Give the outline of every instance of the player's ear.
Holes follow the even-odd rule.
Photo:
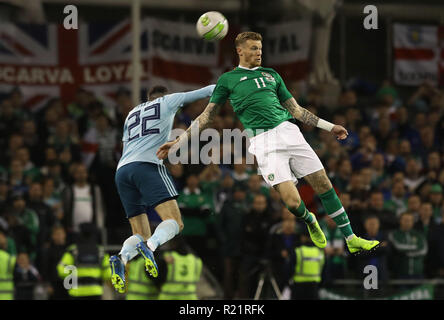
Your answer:
[[[242,50],[241,46],[237,46],[236,49],[237,54],[241,56],[242,54]]]

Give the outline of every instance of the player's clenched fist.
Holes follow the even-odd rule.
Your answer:
[[[335,125],[332,129],[331,132],[335,134],[337,138],[337,139],[342,140],[347,138],[348,134],[347,130],[344,127],[339,125]]]
[[[173,140],[175,141],[168,142],[159,147],[159,148],[156,153],[157,158],[162,159],[166,159],[170,150],[170,149],[174,151],[175,148],[171,149],[177,142],[177,140]]]

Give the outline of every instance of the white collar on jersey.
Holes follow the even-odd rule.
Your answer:
[[[261,66],[255,67],[250,69],[250,68],[243,67],[239,65],[238,64],[238,68],[240,68],[248,70],[255,70],[259,68]]]

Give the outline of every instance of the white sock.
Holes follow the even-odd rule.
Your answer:
[[[316,217],[313,213],[312,218],[313,218],[311,223],[309,224],[315,224],[317,221]]]
[[[126,266],[127,262],[134,258],[138,253],[136,246],[139,242],[144,240],[141,235],[136,234],[138,235],[133,235],[127,239],[125,241],[119,254],[120,255],[122,260]]]
[[[150,249],[153,253],[157,248],[159,246],[163,244],[171,239],[179,233],[179,226],[174,219],[167,219],[160,223],[155,230],[154,234],[147,240],[147,245]]]
[[[314,214],[311,215],[312,217],[312,221],[309,223],[305,221],[305,219],[306,215],[310,215],[310,212],[306,209],[304,215],[300,218],[304,220],[307,225],[310,224],[310,225],[316,223],[317,219],[316,221],[316,218]]]
[[[353,234],[347,237],[346,238],[347,241],[349,241],[356,235]]]

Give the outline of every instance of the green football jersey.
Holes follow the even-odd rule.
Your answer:
[[[240,67],[236,67],[235,69],[220,76],[209,102],[220,104],[224,104],[228,97],[235,112],[245,129],[253,129],[253,135],[256,129],[270,129],[289,119],[293,118],[289,111],[280,104],[293,96],[287,89],[280,75],[274,70],[270,68],[259,67],[251,69]]]

